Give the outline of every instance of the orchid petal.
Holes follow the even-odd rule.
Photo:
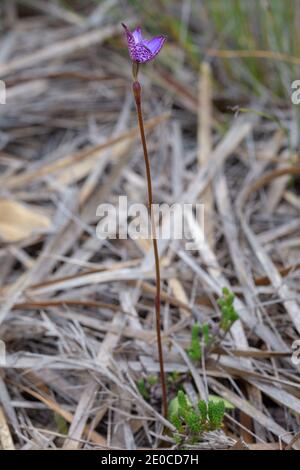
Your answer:
[[[135,45],[135,40],[133,35],[130,31],[125,24],[122,23],[122,25],[125,30],[127,39],[128,47],[131,47]]]
[[[163,45],[166,40],[167,39],[163,36],[158,36],[148,41],[144,41],[144,45],[150,50],[154,57],[157,55],[163,46]]]
[[[139,26],[132,32],[134,33],[132,33],[135,40],[135,42],[136,44],[144,42],[143,41],[143,39],[141,31],[141,27]]]

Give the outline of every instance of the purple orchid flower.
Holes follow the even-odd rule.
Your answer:
[[[129,53],[132,61],[138,63],[145,63],[151,60],[153,60],[160,51],[163,46],[164,42],[166,41],[166,37],[162,36],[156,36],[150,40],[143,39],[140,26],[138,27],[132,32],[128,29],[126,25],[122,23],[126,33]]]

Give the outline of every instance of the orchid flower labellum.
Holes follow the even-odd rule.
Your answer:
[[[166,40],[166,36],[156,36],[149,40],[144,39],[142,35],[141,29],[142,28],[138,27],[132,32],[128,29],[126,25],[122,23],[126,33],[128,48],[130,56],[132,61],[138,63],[145,63],[154,59],[158,54],[162,48]]]

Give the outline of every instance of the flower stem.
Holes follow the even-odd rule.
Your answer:
[[[161,289],[160,266],[159,254],[158,250],[154,216],[153,209],[153,198],[150,162],[148,154],[144,128],[141,101],[141,85],[136,79],[133,84],[133,90],[136,106],[141,139],[145,163],[147,183],[148,193],[148,209],[151,225],[152,239],[155,262],[156,284],[155,309],[156,313],[156,326],[157,342],[160,370],[160,377],[162,393],[162,404],[164,417],[167,417],[168,413],[167,395],[166,382],[164,368],[163,350],[162,346],[161,331],[161,315],[160,311],[161,301]]]

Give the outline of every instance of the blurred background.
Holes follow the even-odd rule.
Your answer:
[[[120,195],[127,195],[129,202],[147,202],[144,165],[131,90],[131,66],[121,21],[133,30],[139,24],[147,38],[164,33],[169,38],[156,60],[139,68],[143,91],[143,109],[153,176],[155,202],[205,203],[205,228],[193,223],[197,233],[203,229],[206,243],[191,253],[184,252],[184,243],[165,244],[161,249],[163,300],[162,311],[170,401],[181,386],[191,397],[202,392],[202,378],[207,372],[203,364],[193,366],[186,355],[194,323],[208,323],[213,329],[221,315],[216,301],[227,284],[239,299],[238,312],[241,319],[226,340],[219,364],[208,362],[208,379],[203,382],[210,392],[231,400],[235,408],[228,411],[224,430],[205,446],[227,448],[241,437],[251,446],[278,445],[279,438],[287,444],[299,427],[300,402],[294,367],[288,360],[292,344],[300,335],[299,276],[300,263],[299,106],[292,102],[292,83],[300,78],[300,0],[159,0],[143,1],[0,0],[0,79],[6,90],[6,103],[0,105],[0,338],[6,348],[6,365],[0,375],[1,425],[7,429],[6,440],[0,439],[0,448],[88,448],[112,446],[130,449],[159,446],[161,394],[157,379],[158,368],[153,311],[155,291],[150,240],[97,240],[97,205],[108,202],[116,204]],[[248,353],[256,375],[249,374],[248,363],[237,358]],[[284,392],[277,393],[279,380]]]
[[[9,95],[14,96],[12,86],[23,83],[35,102],[28,110],[32,126],[42,127],[38,119],[45,121],[49,118],[61,118],[63,122],[51,129],[59,136],[65,129],[75,132],[77,120],[86,127],[88,118],[97,118],[97,113],[107,111],[108,125],[115,110],[115,87],[124,88],[127,84],[122,79],[130,77],[130,68],[123,35],[119,27],[121,21],[128,21],[132,27],[140,23],[147,35],[166,34],[169,40],[154,65],[150,64],[144,71],[145,75],[164,92],[161,97],[168,108],[185,103],[190,109],[195,108],[200,63],[205,60],[211,65],[215,106],[226,114],[235,107],[247,107],[252,100],[260,99],[273,104],[275,113],[280,119],[280,110],[290,106],[291,84],[297,77],[299,66],[299,0],[254,0],[250,2],[243,0],[194,0],[178,1],[156,0],[152,2],[126,1],[47,1],[41,2],[33,0],[7,1],[3,0],[0,5],[1,11],[1,77],[5,79]],[[9,134],[12,129],[4,128],[16,120],[24,121],[28,104],[22,95],[23,113],[12,98],[10,109],[4,109],[10,119],[1,124],[2,130],[1,145],[20,145],[20,138],[10,139]],[[45,78],[49,81],[35,90],[28,84],[29,80]],[[61,115],[59,88],[64,89],[64,110],[67,114]],[[98,31],[100,36],[84,35],[81,42],[80,38],[84,33]],[[80,85],[85,85],[85,93],[77,93]],[[65,47],[61,47],[66,40],[71,40]],[[33,97],[42,96],[43,100],[38,100]],[[38,136],[36,144],[44,137]],[[81,80],[76,80],[76,72]],[[71,118],[67,124],[68,114]],[[10,67],[3,66],[8,62]]]

